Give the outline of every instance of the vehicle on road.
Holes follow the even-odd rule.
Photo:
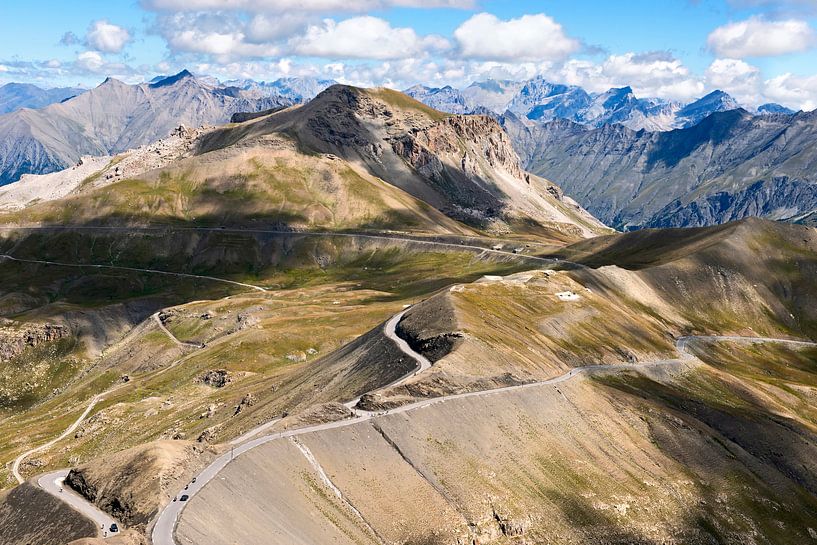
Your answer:
[[[112,523],[109,528],[109,530],[111,533],[115,533],[119,531],[118,529],[118,525],[116,523]]]
[[[196,477],[193,477],[191,481],[191,484],[196,482]]]
[[[189,496],[185,494],[180,497],[180,501],[182,501],[183,502],[188,500],[189,498]]]

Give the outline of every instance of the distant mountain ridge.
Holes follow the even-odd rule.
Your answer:
[[[36,109],[45,107],[51,104],[64,101],[86,91],[81,88],[60,88],[44,89],[32,84],[20,83],[8,83],[0,87],[0,114],[12,112],[23,108]]]
[[[508,112],[535,122],[547,122],[556,119],[564,119],[595,128],[610,124],[620,124],[635,130],[664,131],[688,127],[696,124],[712,113],[737,109],[741,106],[735,99],[723,91],[717,90],[687,104],[655,98],[638,98],[630,87],[613,88],[603,93],[590,93],[578,86],[554,83],[540,76],[524,82],[490,80],[473,84],[461,90],[449,86],[438,88],[416,85],[406,90],[406,94],[437,109],[451,113],[470,113],[487,110],[499,116]],[[761,114],[772,113],[795,113],[789,109],[777,104],[765,104],[756,111]]]
[[[500,120],[521,156],[525,168],[556,183],[602,221],[616,228],[627,230],[648,227],[681,227],[711,225],[749,216],[799,222],[817,209],[817,112],[754,115],[741,108],[710,114],[691,127],[665,132],[636,131],[616,124],[594,128],[567,120],[534,123],[511,113],[501,116]],[[689,108],[688,116],[700,115],[696,109]],[[710,99],[723,104],[723,97],[715,96]]]
[[[186,70],[175,75],[132,86],[109,77],[98,87],[68,100],[37,110],[20,110],[0,116],[0,185],[9,183],[28,173],[41,174],[57,171],[76,163],[84,155],[100,156],[114,154],[158,140],[180,125],[194,126],[227,123],[234,113],[262,111],[291,104],[290,100],[260,92],[233,87],[215,86],[196,78]]]
[[[258,91],[273,97],[279,97],[294,103],[300,103],[307,102],[332,85],[338,84],[335,80],[310,77],[283,77],[270,82],[258,81],[249,79],[239,80],[230,80],[223,83],[227,86],[231,86],[251,91]]]

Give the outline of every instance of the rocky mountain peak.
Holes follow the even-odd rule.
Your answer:
[[[168,86],[173,85],[183,80],[190,78],[195,79],[192,73],[185,69],[180,72],[172,76],[167,77],[150,84],[151,87],[156,88]]]

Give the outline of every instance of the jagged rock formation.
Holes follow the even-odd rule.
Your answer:
[[[181,124],[191,127],[227,122],[233,113],[264,110],[287,104],[286,100],[232,87],[215,87],[196,79],[187,70],[151,84],[128,85],[110,77],[99,87],[59,104],[53,104],[41,110],[23,110],[0,116],[0,184],[10,183],[26,173],[42,174],[57,171],[74,164],[84,155],[101,156],[114,154],[159,140]]]
[[[14,324],[9,320],[4,320],[0,325],[0,362],[6,362],[22,354],[26,349],[35,347],[43,343],[61,339],[70,335],[70,331],[68,327],[62,325],[48,324]]]
[[[668,132],[636,132],[617,124],[594,129],[563,120],[536,125],[512,115],[503,116],[502,123],[514,141],[526,168],[557,183],[603,221],[618,228],[630,229],[648,226],[693,226],[717,224],[752,215],[792,221],[797,221],[817,209],[817,191],[815,134],[817,130],[817,112],[754,116],[744,110],[733,110],[710,115],[694,127]]]
[[[494,116],[509,112],[519,117],[542,123],[559,119],[563,119],[596,128],[609,124],[621,124],[635,130],[663,131],[696,125],[709,114],[740,108],[739,104],[730,95],[718,90],[687,104],[655,98],[638,98],[629,86],[614,88],[602,93],[590,93],[578,86],[553,83],[540,76],[524,82],[497,81],[491,80],[474,84],[460,91],[451,87],[433,88],[417,85],[406,90],[406,94],[436,109],[451,113],[476,113],[482,111]],[[767,104],[758,109],[758,113],[784,113],[787,109],[777,104]]]

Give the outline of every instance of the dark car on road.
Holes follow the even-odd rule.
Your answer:
[[[188,500],[189,498],[189,496],[185,494],[180,497],[180,501],[182,501],[183,502]]]
[[[118,532],[118,526],[116,523],[112,523],[110,526],[109,530],[111,533],[115,533]]]

